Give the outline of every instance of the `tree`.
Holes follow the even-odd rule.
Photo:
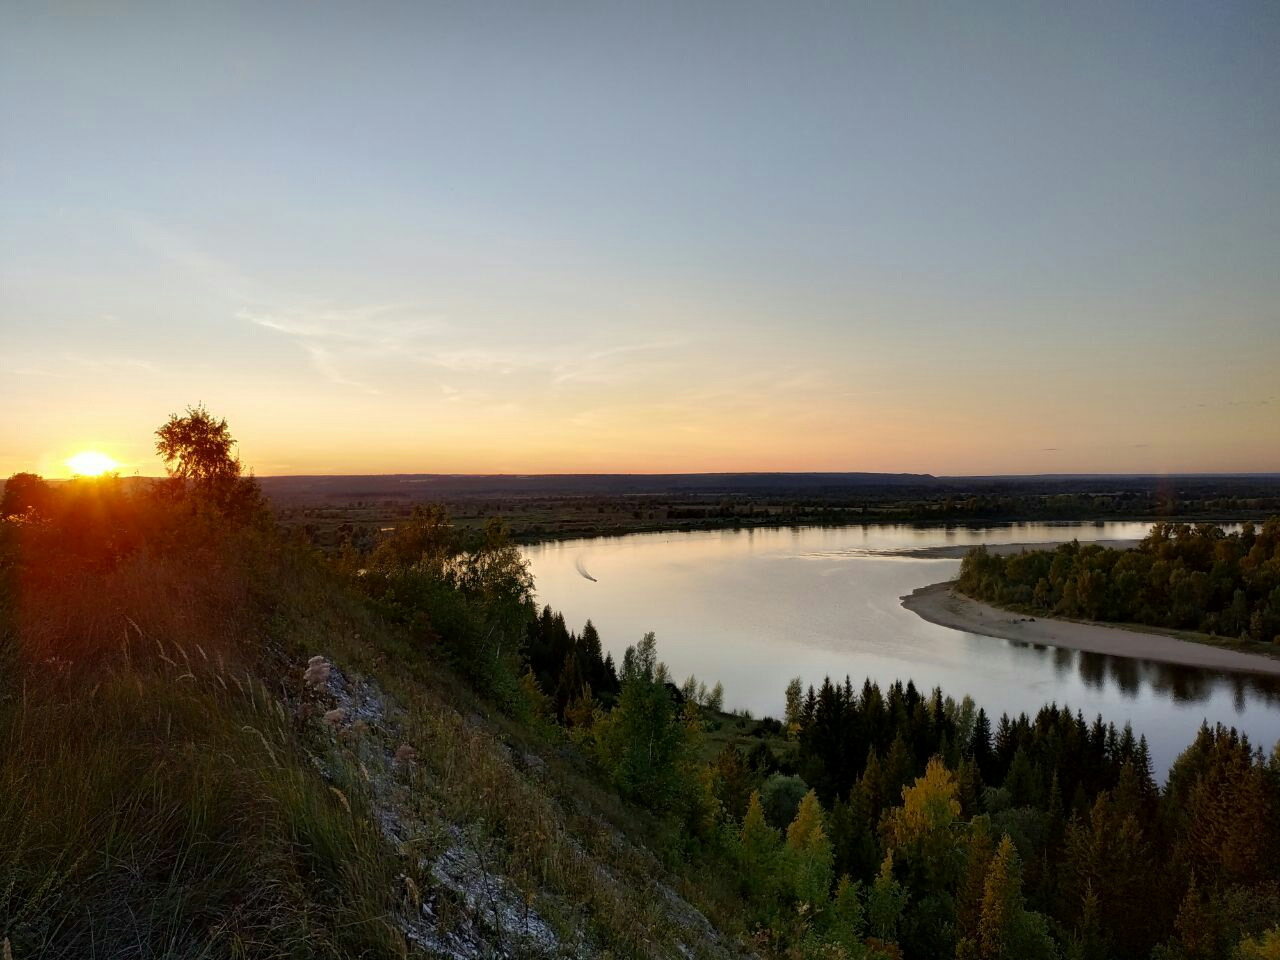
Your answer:
[[[231,452],[237,443],[231,435],[227,421],[215,419],[202,405],[187,408],[186,416],[172,414],[167,422],[156,431],[156,450],[163,460],[171,477],[194,485],[200,488],[214,488],[235,480],[241,473],[241,463]]]
[[[1160,899],[1151,897],[1161,882],[1152,862],[1151,847],[1138,820],[1132,816],[1120,817],[1108,793],[1102,792],[1098,797],[1087,818],[1074,818],[1068,827],[1063,854],[1061,895],[1068,905],[1065,920],[1075,920],[1075,909],[1083,903],[1086,890],[1096,893],[1100,936],[1110,941],[1118,954],[1128,956],[1146,956],[1157,938],[1153,928],[1159,919],[1152,907]]]
[[[976,764],[983,779],[988,782],[992,780],[995,770],[994,754],[992,748],[992,737],[989,719],[984,709],[980,708],[976,715],[968,752]]]
[[[1016,926],[1023,907],[1021,884],[1020,863],[1011,839],[1006,834],[998,846],[990,864],[985,882],[979,931],[981,960],[1019,960],[1013,952]]]
[[[686,732],[665,682],[666,670],[656,659],[656,640],[652,632],[625,652],[621,688],[617,704],[606,720],[595,725],[602,761],[611,771],[615,784],[624,795],[662,811],[669,810],[681,791],[679,764],[685,750]]]
[[[864,908],[862,903],[863,893],[861,882],[853,881],[847,874],[842,876],[838,884],[832,910],[835,938],[846,949],[847,953],[857,956],[857,952],[862,943],[866,925]]]
[[[48,484],[39,476],[33,473],[21,472],[14,474],[5,482],[3,496],[0,500],[0,519],[15,519],[40,515],[48,508],[50,495]]]
[[[785,704],[784,721],[788,734],[794,737],[799,733],[803,711],[803,685],[800,677],[796,677],[788,682],[785,692]]]
[[[214,505],[226,518],[246,521],[262,519],[265,512],[260,488],[252,477],[242,477],[242,464],[232,451],[236,444],[225,419],[216,419],[201,405],[187,408],[186,416],[173,415],[156,432],[156,449],[166,466],[173,489],[181,495],[194,494],[202,501]]]
[[[795,816],[802,800],[809,790],[808,786],[800,777],[774,773],[764,783],[761,792],[761,800],[770,823],[780,828],[791,823]]]
[[[908,899],[908,891],[894,878],[893,865],[893,855],[889,852],[883,861],[878,875],[867,897],[866,914],[869,931],[878,938],[885,941],[892,941],[896,937],[897,929]]]
[[[918,880],[911,887],[918,892],[937,892],[950,887],[958,880],[963,864],[963,855],[957,846],[958,837],[951,830],[960,812],[955,780],[938,757],[929,760],[925,775],[917,779],[913,785],[902,789],[902,805],[886,812],[883,828],[888,848],[894,853],[895,858],[909,867],[911,875]]]
[[[723,685],[717,681],[707,696],[703,705],[708,710],[714,712],[723,712],[723,706],[724,694]]]
[[[1261,936],[1256,938],[1250,937],[1242,940],[1238,946],[1236,955],[1239,960],[1280,960],[1280,925],[1264,932]]]
[[[745,815],[750,796],[755,792],[752,788],[755,778],[747,763],[746,757],[735,744],[729,743],[724,747],[713,765],[714,787],[716,795],[726,814],[736,821],[742,819]]]
[[[831,844],[824,830],[822,811],[815,791],[809,790],[801,802],[795,818],[787,829],[786,846],[791,867],[792,883],[797,900],[808,905],[816,912],[822,909],[829,897],[833,867],[833,856]]]
[[[990,832],[990,817],[983,815],[974,819],[970,826],[964,845],[965,862],[962,875],[956,890],[956,913],[957,937],[961,943],[969,943],[972,947],[969,952],[976,955],[987,872],[994,853],[994,842]]]
[[[1216,918],[1210,906],[1204,900],[1197,889],[1196,876],[1192,870],[1188,888],[1175,922],[1182,956],[1186,960],[1209,960],[1220,955]]]
[[[985,884],[979,928],[978,955],[982,960],[1057,960],[1057,950],[1050,936],[1044,916],[1025,910],[1022,888],[1020,859],[1010,837],[1005,835],[998,846],[990,864]]]
[[[779,845],[778,833],[767,824],[758,791],[752,791],[739,837],[739,855],[742,884],[749,894],[763,893],[772,875]]]
[[[448,513],[443,506],[436,504],[419,504],[414,506],[408,519],[396,525],[394,529],[380,539],[368,558],[368,568],[387,574],[397,568],[424,562],[439,570],[460,551],[460,541]]]

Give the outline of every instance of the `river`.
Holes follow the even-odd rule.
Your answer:
[[[1268,752],[1280,737],[1280,684],[1273,678],[1221,673],[1049,647],[1035,647],[932,625],[901,607],[899,598],[916,588],[956,576],[959,559],[919,556],[920,551],[982,544],[1137,540],[1150,529],[1147,523],[1023,524],[981,528],[894,525],[757,529],[644,534],[540,544],[523,549],[536,580],[538,601],[562,612],[577,632],[590,617],[615,661],[648,630],[656,633],[659,653],[678,683],[691,673],[710,686],[718,680],[724,684],[726,708],[780,717],[787,679],[800,675],[807,684],[850,676],[857,688],[867,675],[882,685],[909,678],[924,692],[938,686],[957,699],[968,693],[995,718],[1002,712],[1032,712],[1053,701],[1121,725],[1128,722],[1148,740],[1159,780],[1205,719],[1238,727]]]

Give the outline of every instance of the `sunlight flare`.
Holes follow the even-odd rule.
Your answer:
[[[83,451],[66,460],[66,465],[75,476],[92,477],[100,476],[117,470],[119,465],[114,459],[100,452],[94,451]]]

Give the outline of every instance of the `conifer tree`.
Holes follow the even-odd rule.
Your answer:
[[[1212,912],[1197,888],[1196,877],[1194,871],[1190,875],[1189,885],[1179,910],[1175,923],[1182,956],[1186,960],[1212,960],[1220,954],[1218,929]]]
[[[992,858],[985,881],[979,930],[979,956],[984,960],[1023,960],[1014,953],[1017,927],[1023,908],[1020,865],[1017,854],[1010,837],[1006,834],[999,843]]]
[[[752,791],[739,836],[739,852],[742,884],[750,895],[762,894],[774,872],[780,840],[776,831],[767,824],[758,791]]]
[[[795,818],[788,828],[786,842],[794,892],[799,902],[808,904],[814,912],[820,911],[829,898],[833,867],[833,857],[831,845],[824,828],[822,811],[815,791],[810,790],[801,802]]]
[[[995,768],[992,740],[992,733],[989,719],[984,708],[979,708],[976,715],[968,752],[977,765],[983,780],[989,783],[994,780]]]
[[[862,883],[852,880],[847,874],[840,877],[832,907],[832,921],[836,931],[836,938],[845,948],[847,952],[853,953],[858,949],[865,934],[866,922],[865,912],[862,901],[863,897]]]
[[[884,763],[880,792],[886,804],[894,802],[901,796],[901,791],[914,777],[915,761],[903,736],[899,734],[894,740]]]
[[[990,863],[995,851],[995,843],[991,835],[989,817],[983,815],[975,818],[970,825],[964,846],[965,863],[956,891],[956,935],[959,942],[970,942],[971,953],[976,956],[986,878]]]
[[[747,764],[747,759],[737,745],[730,743],[724,747],[713,766],[714,788],[717,798],[725,811],[734,821],[739,821],[744,817],[755,778]]]
[[[868,929],[871,934],[884,941],[892,941],[896,938],[898,926],[908,899],[908,891],[894,878],[893,853],[887,853],[883,862],[878,875],[867,897],[866,912]]]

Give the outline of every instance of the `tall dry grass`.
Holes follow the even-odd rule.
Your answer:
[[[285,705],[290,657],[313,632],[351,632],[347,611],[331,600],[313,563],[254,530],[227,531],[189,517],[190,529],[167,531],[162,545],[142,543],[123,555],[106,558],[68,549],[55,528],[0,530],[0,940],[8,939],[14,957],[172,957],[399,956],[405,947],[390,917],[394,867],[354,787],[341,804],[308,757],[301,728]],[[339,762],[331,765],[339,779],[351,773]]]

